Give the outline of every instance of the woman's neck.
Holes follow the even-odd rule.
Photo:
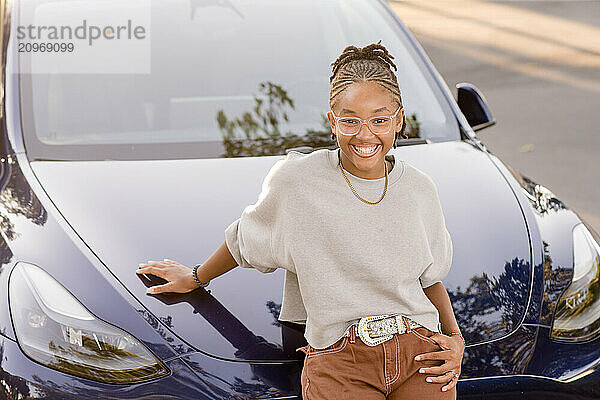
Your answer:
[[[346,168],[344,161],[340,160],[342,166],[345,170],[358,177],[364,179],[368,179],[372,180],[379,179],[385,177],[385,168],[384,164],[383,164],[375,169],[380,172],[374,176],[365,176],[365,172],[351,168]],[[387,167],[388,175],[392,170],[395,164],[387,160],[384,156],[384,162]],[[340,156],[340,151],[338,151],[338,159]]]

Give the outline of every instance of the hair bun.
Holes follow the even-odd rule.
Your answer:
[[[330,82],[334,80],[335,75],[342,65],[354,60],[366,59],[373,60],[377,60],[383,63],[391,70],[392,66],[396,72],[397,68],[393,61],[394,57],[389,53],[385,46],[381,44],[381,38],[377,43],[373,43],[361,48],[351,45],[346,47],[338,58],[331,64],[333,67],[333,72],[330,78]]]

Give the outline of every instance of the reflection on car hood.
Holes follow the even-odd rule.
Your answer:
[[[138,264],[168,258],[189,266],[204,262],[223,241],[225,228],[239,216],[246,205],[256,202],[265,174],[282,155],[265,157],[124,161],[35,161],[30,164],[41,184],[64,217],[97,256],[143,304],[171,330],[198,350],[229,359],[286,359],[299,357],[295,349],[303,344],[302,332],[276,321],[281,304],[284,270],[264,275],[256,270],[237,268],[210,282],[210,293],[201,289],[185,295],[176,294],[152,296],[146,294],[147,280],[134,274]],[[531,267],[527,231],[516,198],[502,176],[482,151],[464,142],[444,142],[434,144],[399,147],[388,152],[431,175],[437,185],[454,248],[453,266],[444,283],[451,297],[460,327],[468,343],[497,338],[515,329],[523,314],[528,297]]]

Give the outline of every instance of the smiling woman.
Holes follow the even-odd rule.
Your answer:
[[[453,252],[452,241],[447,229],[436,186],[430,177],[404,160],[385,157],[404,125],[399,86],[390,67],[392,57],[383,45],[375,43],[364,48],[346,47],[334,65],[330,103],[339,115],[328,114],[338,150],[320,149],[307,154],[291,151],[274,165],[265,178],[257,202],[244,208],[241,216],[225,229],[225,241],[195,273],[197,281],[208,282],[237,265],[270,274],[280,268],[287,270],[279,320],[304,324],[307,345],[297,349],[306,353],[301,379],[303,397],[310,399],[332,399],[342,392],[349,398],[385,397],[389,400],[418,397],[454,399],[456,395],[455,383],[460,373],[464,343],[442,280],[449,273]],[[155,274],[169,281],[150,293],[191,291],[196,286],[188,268],[168,262],[157,262],[142,266],[138,273]],[[373,371],[369,374],[354,374],[347,371]],[[367,200],[377,196],[377,201]]]

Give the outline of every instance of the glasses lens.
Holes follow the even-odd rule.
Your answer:
[[[391,120],[392,121],[391,117],[376,117],[368,121],[368,125],[372,132],[376,134],[384,134],[389,132],[392,124]]]
[[[360,120],[350,117],[338,120],[338,127],[343,134],[351,135],[355,134],[359,131],[361,124]]]

